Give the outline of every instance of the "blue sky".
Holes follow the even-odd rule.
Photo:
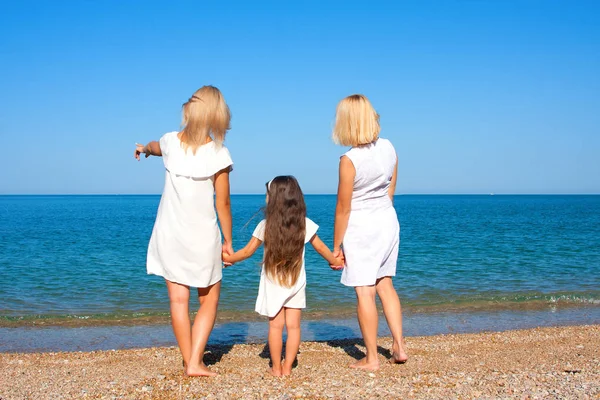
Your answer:
[[[195,2],[106,1],[24,1],[0,3],[0,138],[5,151],[0,161],[0,193],[161,193],[163,184],[163,167],[160,159],[133,161],[134,142],[147,142],[179,128],[181,104],[199,87],[208,83],[220,87],[233,113],[232,128],[226,141],[236,164],[231,179],[233,193],[262,193],[265,181],[278,174],[295,174],[306,193],[332,193],[336,191],[338,158],[345,150],[331,143],[330,134],[337,102],[351,93],[367,94],[381,116],[382,136],[392,140],[399,155],[398,193],[600,193],[600,1],[504,1],[298,2]]]

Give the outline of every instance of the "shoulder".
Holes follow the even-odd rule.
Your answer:
[[[310,218],[307,217],[305,218],[306,226],[311,226],[318,227],[318,226],[315,222],[310,219]]]
[[[171,131],[173,132],[164,133],[159,140],[159,144],[162,152],[164,153],[167,151],[168,147],[172,145],[173,142],[178,141],[179,141],[178,136],[177,138],[178,132],[176,131]]]
[[[259,223],[256,227],[252,235],[254,237],[262,241],[264,241],[264,234],[265,232],[266,220],[264,219],[259,222]]]
[[[232,162],[231,157],[230,151],[229,150],[224,144],[220,144],[213,141],[209,145],[212,150],[218,159],[224,160]]]
[[[223,144],[219,144],[213,141],[214,142],[211,142],[215,153],[220,156],[225,157],[230,157],[230,152],[228,148]]]
[[[199,148],[203,150],[201,158],[205,160],[208,164],[213,172],[213,174],[225,169],[233,170],[233,161],[231,157],[230,153],[227,147],[222,144],[217,143],[213,141]]]
[[[360,157],[360,149],[356,147],[353,147],[340,156],[340,165],[342,165],[346,162],[348,162],[351,164],[355,164],[358,160]]]
[[[394,147],[392,143],[389,139],[383,138],[379,138],[378,141],[378,145],[382,146],[387,148],[394,149]]]
[[[306,216],[305,222],[306,240],[304,241],[308,242],[313,238],[318,230],[319,226],[309,218],[307,217]]]
[[[160,140],[159,140],[161,144],[166,143],[168,143],[174,140],[178,140],[178,138],[177,136],[179,132],[175,131],[171,131],[166,133],[161,136]]]
[[[395,157],[396,157],[396,152],[394,147],[391,141],[387,139],[383,138],[379,138],[378,141],[378,146],[382,147],[386,152]]]

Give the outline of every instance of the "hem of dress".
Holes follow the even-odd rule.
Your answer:
[[[384,274],[386,275],[376,277],[375,281],[374,282],[369,284],[368,282],[367,284],[361,283],[351,283],[345,282],[342,280],[340,280],[340,283],[348,287],[354,287],[371,286],[375,286],[377,282],[378,279],[381,279],[387,277],[395,277],[396,273],[392,274]]]
[[[287,308],[303,310],[307,307],[286,307],[284,304],[278,311],[275,315],[271,316],[267,314],[265,314],[260,311],[256,309],[255,308],[255,312],[262,316],[270,318],[274,318],[283,308]]]
[[[171,279],[161,274],[160,273],[147,271],[148,276],[149,275],[153,275],[161,277],[166,280],[170,282],[175,283],[186,286],[198,288],[206,288],[214,285],[222,280],[222,274],[218,279],[213,282],[212,282],[207,285],[199,285],[182,282],[174,279]]]

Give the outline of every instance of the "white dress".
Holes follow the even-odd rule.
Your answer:
[[[186,152],[182,147],[177,132],[169,132],[160,139],[160,146],[166,171],[164,188],[147,253],[147,274],[159,275],[172,282],[200,288],[211,286],[222,279],[222,250],[221,237],[214,205],[214,177],[217,172],[227,168],[231,168],[233,163],[228,150],[224,146],[211,142],[199,147],[194,155],[191,149]]]
[[[306,275],[304,259],[305,252],[303,250],[302,259],[302,267],[297,281],[293,287],[289,288],[281,286],[276,282],[272,281],[266,274],[263,267],[260,280],[258,296],[256,302],[255,311],[263,316],[274,317],[278,314],[282,307],[302,309],[306,307],[306,298],[305,294],[306,280]],[[306,218],[306,227],[305,244],[311,240],[318,230],[318,225],[308,218]],[[264,238],[266,220],[262,220],[257,226],[252,235],[263,242]]]
[[[342,273],[341,283],[351,287],[375,285],[377,279],[388,276],[395,276],[399,245],[400,228],[396,212],[388,193],[397,159],[395,149],[389,140],[380,138],[374,142],[368,145],[352,148],[345,154],[353,164],[356,171],[351,206],[351,211],[346,232],[342,243],[346,265]]]

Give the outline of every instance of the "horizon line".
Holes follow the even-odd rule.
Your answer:
[[[511,193],[482,193],[477,193],[397,193],[393,196],[596,196],[600,195],[600,192],[596,193]],[[161,196],[163,193],[0,193],[0,196]],[[266,193],[231,193],[231,196],[264,196]],[[323,196],[336,196],[338,193],[304,193],[304,195]]]

